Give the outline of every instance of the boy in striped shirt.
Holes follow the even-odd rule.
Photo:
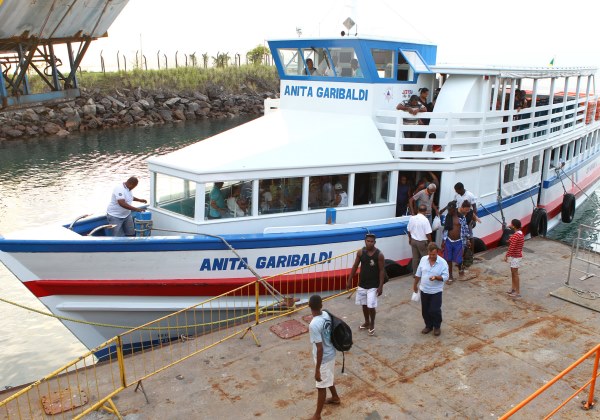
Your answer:
[[[521,298],[520,289],[520,280],[518,270],[520,266],[522,258],[522,251],[524,243],[524,236],[521,230],[521,222],[517,219],[513,219],[509,227],[516,232],[512,235],[511,235],[508,241],[509,246],[504,261],[507,262],[510,256],[510,263],[512,282],[512,286],[511,290],[507,292],[510,297],[515,298]]]

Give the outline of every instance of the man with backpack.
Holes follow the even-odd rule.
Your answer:
[[[316,420],[321,419],[321,412],[325,403],[340,405],[340,399],[337,393],[334,383],[334,373],[336,349],[334,347],[332,341],[332,318],[328,312],[322,310],[322,298],[318,295],[312,295],[309,300],[309,305],[313,317],[309,325],[310,339],[313,344],[313,357],[315,361],[315,369],[314,376],[318,393],[317,405],[315,413],[311,419]],[[332,396],[326,400],[326,389],[329,388]]]
[[[365,322],[358,328],[362,330],[367,329],[370,336],[375,336],[375,322],[377,302],[377,297],[381,295],[385,278],[384,255],[375,246],[376,238],[374,234],[369,233],[365,235],[365,247],[358,251],[351,272],[347,281],[347,288],[350,289],[355,274],[359,265],[361,266],[358,285],[356,293],[356,304],[362,306]]]

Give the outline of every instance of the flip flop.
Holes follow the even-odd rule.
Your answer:
[[[453,283],[454,281],[453,279],[449,279],[446,281],[446,285],[447,284],[449,285]]]
[[[368,328],[368,326],[364,324],[361,324],[359,327],[360,330],[363,330]]]
[[[513,293],[509,293],[508,296],[512,298],[521,298],[521,294],[518,294],[514,292]]]
[[[515,290],[516,289],[512,289],[506,292],[506,293],[510,295],[510,294],[514,294]]]
[[[375,329],[373,328],[374,329],[369,329],[368,331],[368,335],[370,336],[374,336],[375,334]]]
[[[327,404],[337,405],[341,404],[341,400],[334,400],[331,398],[327,398],[325,402]]]

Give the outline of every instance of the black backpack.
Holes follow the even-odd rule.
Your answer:
[[[345,352],[350,350],[353,344],[352,337],[352,331],[348,324],[328,311],[323,311],[328,313],[331,319],[331,334],[330,334],[332,343],[335,349],[342,352],[343,360],[342,373],[344,373],[345,363]]]

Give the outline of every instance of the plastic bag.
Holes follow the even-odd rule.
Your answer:
[[[413,292],[412,294],[411,301],[416,302],[420,302],[420,293],[418,292]]]
[[[435,231],[439,230],[442,226],[441,221],[439,216],[435,216],[432,222],[432,231]]]

